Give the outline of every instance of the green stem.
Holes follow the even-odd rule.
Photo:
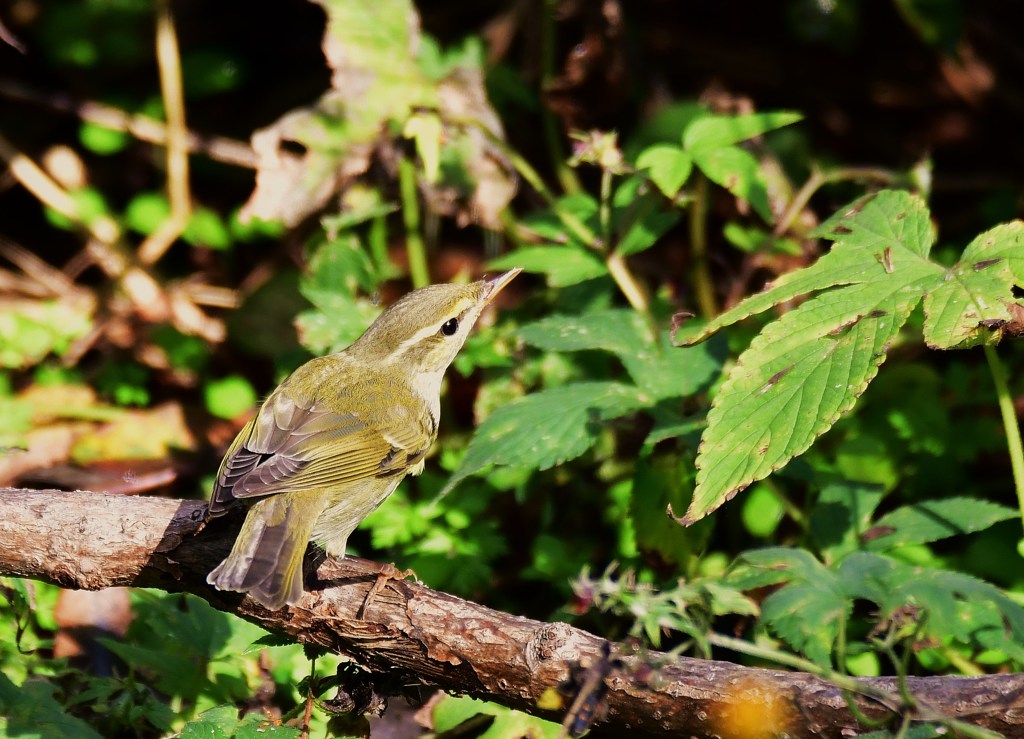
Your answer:
[[[598,236],[573,213],[561,208],[556,197],[547,186],[532,165],[505,142],[489,133],[486,129],[481,129],[491,143],[501,150],[516,171],[544,200],[570,232],[586,245],[596,249],[598,242]]]
[[[610,253],[606,259],[606,266],[617,285],[632,307],[643,317],[649,333],[648,338],[657,345],[658,328],[650,309],[649,299],[644,288],[632,273],[622,255],[618,251]]]
[[[709,265],[707,239],[708,180],[698,173],[695,179],[693,200],[691,204],[689,227],[691,248],[693,262],[693,279],[696,302],[701,313],[709,319],[717,315],[718,311]]]
[[[599,222],[601,229],[602,246],[604,250],[610,250],[612,243],[611,190],[613,175],[609,169],[605,168],[602,172],[600,188],[599,213]]]
[[[983,348],[990,370],[1007,439],[1008,449],[1022,523],[1024,525],[1024,448],[1011,394],[1003,367],[992,345],[984,344]]]
[[[377,216],[371,221],[368,233],[368,240],[372,256],[377,268],[378,275],[386,275],[393,268],[390,264],[387,248],[387,225],[385,216]]]
[[[399,161],[399,178],[403,219],[406,231],[406,244],[411,280],[415,289],[430,284],[425,247],[421,232],[421,228],[415,166],[409,158],[401,157]]]
[[[835,169],[828,172],[823,172],[814,166],[807,180],[792,199],[773,230],[773,235],[777,237],[789,231],[796,219],[803,211],[816,191],[826,184],[847,180],[873,180],[885,183],[892,183],[896,178],[895,173],[883,169],[867,167],[852,167]]]

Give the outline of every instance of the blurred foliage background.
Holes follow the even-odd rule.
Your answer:
[[[567,620],[609,638],[759,664],[739,643],[707,639],[714,632],[852,674],[964,673],[1019,669],[1024,650],[1017,604],[1024,590],[1011,466],[991,375],[980,351],[929,352],[920,340],[923,315],[914,312],[865,398],[806,454],[691,528],[683,528],[664,513],[685,511],[696,483],[694,461],[710,405],[735,357],[773,316],[753,319],[691,349],[671,347],[672,315],[687,310],[707,319],[828,251],[813,229],[846,202],[882,187],[912,190],[926,199],[939,234],[933,258],[950,265],[975,235],[1024,212],[1024,61],[1018,39],[1024,9],[1015,3],[901,0],[677,3],[666,0],[511,0],[499,3],[327,0],[262,3],[135,0],[11,0],[0,11],[0,389],[0,483],[186,497],[207,497],[220,456],[261,397],[309,356],[345,347],[393,298],[422,283],[474,278],[489,269],[526,267],[447,375],[441,436],[422,477],[407,482],[351,539],[353,553],[409,566],[430,586],[534,618]],[[9,730],[35,726],[40,735],[154,736],[183,731],[295,733],[304,722],[333,735],[362,734],[363,719],[344,722],[322,705],[304,719],[305,698],[333,689],[338,660],[258,641],[261,632],[192,598],[151,592],[70,594],[40,584],[3,580],[0,698]],[[418,716],[424,728],[439,731],[477,711],[450,697]],[[552,726],[490,707],[494,737],[553,731]],[[1021,349],[1005,340],[998,349],[1019,414]],[[872,576],[892,585],[887,598],[852,586]],[[928,529],[924,503],[961,526]],[[394,705],[389,717],[408,735],[411,711]],[[781,566],[796,574],[787,584],[762,573]],[[821,578],[835,578],[831,599],[821,600]],[[885,555],[884,578],[863,554]]]

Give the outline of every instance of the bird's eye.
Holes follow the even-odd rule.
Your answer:
[[[440,331],[445,336],[453,336],[458,331],[459,325],[459,318],[451,318],[442,325]]]

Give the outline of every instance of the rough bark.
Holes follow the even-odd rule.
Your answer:
[[[218,522],[203,529],[205,502],[97,494],[0,489],[0,574],[43,580],[68,588],[97,589],[114,586],[142,586],[195,593],[221,610],[234,613],[272,631],[349,656],[370,672],[397,680],[399,684],[419,684],[473,695],[556,720],[563,717],[535,705],[546,688],[566,682],[574,665],[601,665],[605,640],[563,623],[544,623],[504,613],[407,581],[390,580],[360,617],[356,617],[382,566],[354,558],[321,562],[301,604],[271,613],[238,594],[219,592],[206,584],[205,575],[228,551],[238,524]],[[605,677],[607,712],[600,725],[608,734],[640,737],[729,735],[748,727],[800,737],[849,735],[861,731],[838,687],[809,674],[748,668],[720,661],[673,658],[650,652],[643,659],[627,657]],[[931,710],[1012,736],[1024,736],[1024,674],[975,677],[911,678],[909,687],[917,700]],[[887,711],[876,700],[855,695],[862,711],[876,718]],[[896,692],[893,678],[863,679],[863,686]]]

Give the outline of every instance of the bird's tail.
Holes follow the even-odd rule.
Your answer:
[[[286,604],[297,603],[303,592],[302,561],[314,526],[323,506],[311,492],[273,495],[257,502],[250,508],[229,556],[209,574],[206,581],[219,589],[246,592],[263,606],[271,610],[278,610]]]

